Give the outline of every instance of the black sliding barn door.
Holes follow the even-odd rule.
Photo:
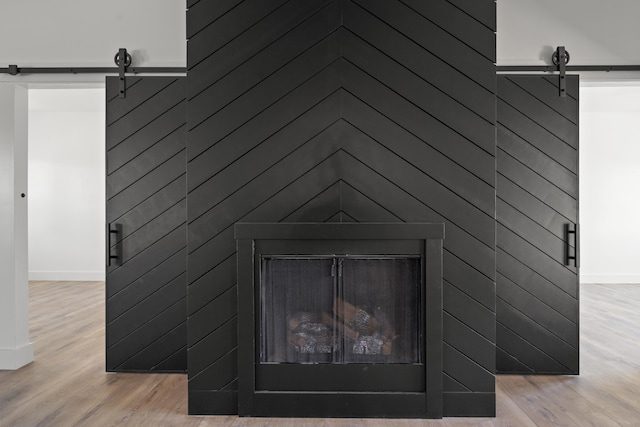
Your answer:
[[[186,368],[186,191],[185,124],[186,120],[184,78],[168,77],[145,77],[127,78],[126,98],[119,98],[119,78],[107,78],[106,131],[106,157],[107,229],[108,261],[106,283],[106,371],[131,371],[184,372]]]
[[[567,76],[567,97],[559,97],[558,76],[498,75],[497,178],[497,243],[496,266],[497,306],[497,373],[536,373],[577,374],[579,369],[579,292],[578,269],[573,257],[576,253],[576,230],[578,219],[578,76]]]

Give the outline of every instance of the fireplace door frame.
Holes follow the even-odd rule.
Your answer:
[[[236,223],[235,230],[237,245],[238,280],[238,413],[242,416],[432,418],[442,418],[443,380],[442,247],[445,232],[443,223]],[[334,255],[339,256],[360,255],[417,256],[421,257],[422,287],[420,292],[422,312],[421,364],[260,364],[260,261],[262,256],[280,256],[284,255]]]

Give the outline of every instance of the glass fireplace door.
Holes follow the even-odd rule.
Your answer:
[[[261,340],[260,363],[327,363],[340,364],[361,363],[412,364],[421,363],[420,339],[421,335],[421,274],[419,257],[334,256],[308,257],[269,256],[261,258]]]
[[[335,269],[335,260],[330,258],[314,258],[310,259],[298,258],[268,258],[262,259],[261,300],[262,321],[261,346],[261,363],[330,363],[335,361],[337,349],[335,332],[331,320],[325,318],[331,314],[331,307],[336,295],[336,280],[332,273]]]

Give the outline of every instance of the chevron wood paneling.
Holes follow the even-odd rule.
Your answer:
[[[521,76],[499,75],[498,79],[497,134],[497,278],[497,372],[505,373],[577,374],[579,367],[579,293],[577,267],[565,265],[566,236],[565,225],[578,223],[578,76],[567,76],[568,97],[559,97],[558,78],[547,76]],[[576,250],[571,239],[571,253]]]
[[[212,1],[192,2],[187,12],[188,54],[187,102],[188,322],[189,411],[193,414],[237,414],[236,265],[233,225],[239,221],[380,222],[432,221],[446,223],[444,263],[445,297],[445,415],[492,415],[495,411],[495,160],[495,1],[332,0],[240,0]]]
[[[127,77],[127,98],[118,97],[120,79],[108,76],[106,89],[107,224],[121,226],[121,233],[112,237],[110,251],[121,257],[115,266],[107,266],[106,289],[106,362],[108,371],[165,372],[186,372],[187,324],[186,271],[186,107],[184,78],[164,77]]]

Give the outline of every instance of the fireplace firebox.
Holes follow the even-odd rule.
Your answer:
[[[421,308],[420,304],[421,280],[421,258],[414,256],[325,256],[262,256],[260,275],[261,324],[259,329],[261,341],[260,363],[420,363]]]
[[[370,224],[328,223],[238,223],[236,227],[238,272],[238,413],[245,416],[441,418],[442,414],[442,244],[444,225],[428,223]]]

